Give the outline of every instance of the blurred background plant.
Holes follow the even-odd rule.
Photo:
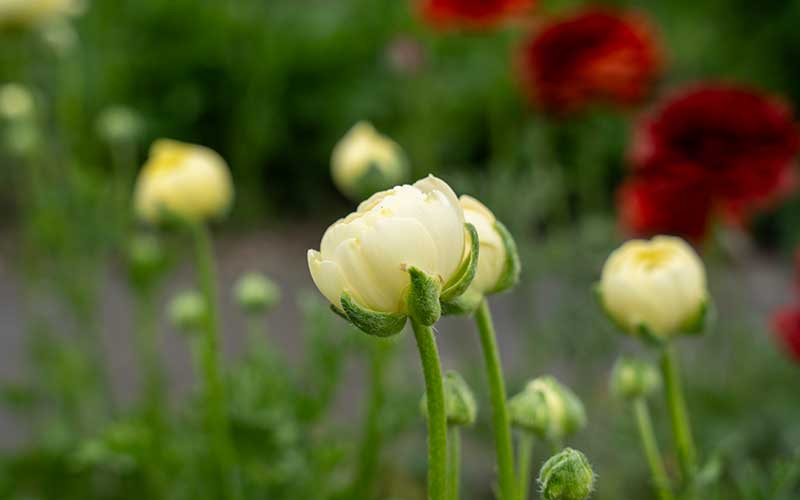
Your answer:
[[[190,283],[183,238],[169,233],[142,234],[129,211],[135,176],[152,141],[164,136],[210,147],[229,163],[238,193],[229,221],[218,229],[222,283],[229,286],[244,271],[265,270],[279,283],[284,304],[276,308],[238,310],[234,296],[222,301],[231,430],[247,498],[422,498],[424,489],[423,423],[417,412],[421,382],[406,342],[375,347],[330,313],[307,279],[304,248],[316,248],[319,228],[351,210],[353,202],[337,191],[330,173],[333,148],[358,121],[368,120],[401,148],[412,180],[431,172],[484,201],[516,237],[523,263],[522,285],[512,295],[496,298],[499,341],[512,395],[532,378],[552,373],[576,391],[586,406],[589,426],[569,443],[587,454],[600,478],[594,499],[647,498],[652,492],[626,406],[610,403],[606,381],[621,344],[592,301],[590,290],[605,256],[630,231],[679,233],[703,246],[719,315],[713,334],[682,344],[688,400],[700,448],[712,452],[720,468],[715,499],[797,498],[800,400],[796,390],[799,316],[789,304],[773,319],[777,342],[766,334],[770,311],[793,302],[789,255],[800,239],[800,196],[791,188],[798,137],[790,103],[800,102],[798,59],[800,4],[735,0],[649,2],[487,1],[487,9],[459,10],[458,0],[397,1],[193,0],[0,0],[0,205],[3,344],[1,350],[3,415],[0,496],[13,499],[210,498],[207,453],[202,447],[201,397],[193,388],[188,349],[165,323],[165,301]],[[491,498],[492,446],[488,412],[479,412],[476,426],[464,431],[463,498]],[[442,322],[440,340],[446,368],[456,368],[474,389],[480,408],[488,407],[477,347],[460,336],[470,323],[457,319]],[[161,406],[145,395],[147,371],[125,355],[139,334],[161,338],[149,385],[163,388]],[[686,91],[736,87],[738,100],[686,106]],[[624,342],[625,353],[647,354],[635,342]],[[656,436],[665,443],[667,426],[656,418]],[[534,451],[535,470],[550,453]],[[670,474],[678,467],[674,457],[666,456]],[[652,415],[665,413],[655,401]]]

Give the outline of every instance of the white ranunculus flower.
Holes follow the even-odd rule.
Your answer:
[[[159,139],[152,144],[148,160],[140,171],[135,188],[134,199],[135,209],[138,215],[149,222],[157,222],[165,212],[190,221],[201,221],[224,213],[230,206],[233,196],[233,184],[228,166],[220,155],[208,148],[167,139]]]
[[[83,8],[83,2],[79,0],[0,0],[0,26],[11,25],[28,25],[35,24],[61,17],[79,14]]]
[[[495,289],[505,270],[507,254],[504,242],[496,227],[496,219],[493,213],[484,205],[476,199],[467,195],[463,195],[459,198],[464,214],[465,220],[476,228],[479,242],[479,255],[476,272],[470,288],[482,294],[488,293]]]
[[[629,240],[610,255],[603,268],[599,291],[605,311],[622,327],[629,332],[637,333],[643,326],[656,336],[665,337],[678,332],[695,322],[705,311],[709,296],[707,291],[705,271],[702,261],[690,245],[678,237],[658,236],[650,240]]]
[[[408,174],[408,165],[401,147],[394,141],[378,132],[369,122],[361,121],[351,128],[343,138],[338,142],[333,151],[331,161],[331,172],[334,183],[343,194],[354,200],[362,200],[374,193],[405,181]]]
[[[322,237],[320,251],[308,250],[308,265],[315,284],[326,298],[336,307],[342,309],[340,298],[345,291],[361,305],[374,311],[392,313],[406,313],[405,294],[409,285],[409,267],[416,267],[443,285],[455,275],[465,256],[465,236],[464,215],[456,195],[446,183],[432,175],[411,185],[403,185],[377,193],[359,205],[358,210],[330,226]]]

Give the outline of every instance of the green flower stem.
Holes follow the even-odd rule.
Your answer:
[[[392,345],[389,341],[378,340],[369,342],[370,358],[369,377],[370,387],[369,398],[367,402],[366,420],[362,426],[363,432],[359,448],[357,469],[351,489],[351,498],[374,498],[374,486],[380,464],[380,452],[383,442],[383,438],[381,426],[381,417],[385,403],[385,377],[387,369],[387,359]]]
[[[506,403],[506,394],[502,369],[491,315],[487,301],[484,299],[476,311],[475,316],[480,338],[489,385],[492,409],[492,421],[495,444],[501,496],[502,500],[512,500],[516,498],[513,450],[510,425]]]
[[[204,380],[206,421],[212,455],[216,459],[222,491],[221,496],[226,500],[240,500],[242,496],[236,468],[235,450],[230,436],[225,389],[220,361],[219,330],[217,306],[217,290],[212,243],[206,226],[200,223],[190,225],[196,248],[196,262],[201,289],[206,301],[207,313],[204,318],[200,340],[199,359]]]
[[[448,492],[447,496],[448,500],[459,500],[460,478],[460,469],[461,465],[460,454],[461,443],[460,428],[457,426],[449,426],[448,439],[448,473],[447,486]]]
[[[447,425],[445,408],[443,382],[439,356],[434,335],[431,327],[423,325],[412,319],[412,325],[420,356],[425,381],[428,413],[428,500],[445,500],[447,493]]]
[[[517,459],[518,471],[517,476],[519,480],[519,500],[527,500],[531,479],[532,457],[535,437],[532,433],[525,431],[520,431],[519,436],[517,454]]]
[[[661,362],[661,367],[665,383],[666,399],[670,414],[673,436],[681,469],[684,489],[690,484],[696,469],[696,450],[694,444],[686,405],[680,378],[677,356],[673,346],[669,344],[664,347]]]
[[[149,480],[154,498],[166,498],[165,489],[166,478],[163,473],[164,449],[164,441],[167,425],[165,415],[166,402],[165,393],[165,379],[160,359],[160,341],[157,325],[157,308],[156,297],[152,289],[140,290],[136,297],[137,325],[137,336],[140,360],[143,373],[143,407],[152,435],[149,452],[151,456],[147,467]]]
[[[647,403],[644,398],[637,398],[633,403],[633,408],[643,449],[651,471],[653,484],[658,493],[660,500],[674,500],[670,482],[663,463],[654,432],[651,418]]]

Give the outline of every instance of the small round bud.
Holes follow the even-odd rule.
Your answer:
[[[193,290],[189,290],[180,293],[174,297],[169,306],[169,315],[171,320],[176,327],[187,332],[192,332],[200,327],[207,313],[207,306],[203,297],[199,292]]]
[[[641,360],[622,357],[617,360],[612,370],[610,383],[612,393],[619,398],[626,400],[633,400],[638,398],[647,397],[659,389],[661,385],[661,376],[657,369],[651,363]]]
[[[553,376],[543,376],[528,383],[524,390],[509,401],[509,408],[510,418],[513,425],[535,434],[543,439],[559,441],[575,433],[586,425],[586,417],[583,405],[578,397],[569,388],[559,383]]]
[[[331,171],[334,184],[346,196],[354,201],[361,201],[375,193],[406,181],[409,169],[404,153],[397,143],[380,133],[369,122],[363,121],[353,126],[334,148],[331,160]]]
[[[123,106],[110,106],[102,111],[98,117],[96,123],[96,131],[101,138],[109,143],[133,142],[141,133],[143,129],[143,123],[141,118],[135,111]]]
[[[282,295],[279,287],[271,280],[259,273],[252,272],[242,275],[234,286],[234,293],[236,300],[241,308],[248,313],[256,313],[268,311],[278,304]]]
[[[566,448],[546,461],[541,469],[538,481],[541,489],[542,499],[547,500],[584,500],[589,497],[593,489],[595,476],[591,467],[585,455],[579,451],[570,448]]]
[[[657,236],[650,240],[630,240],[611,253],[603,267],[601,280],[597,288],[599,298],[606,313],[622,330],[635,335],[644,335],[646,339],[662,341],[681,332],[694,333],[702,330],[709,302],[705,270],[702,260],[690,245],[680,238],[667,236]]]
[[[35,102],[32,94],[27,87],[16,83],[8,83],[0,86],[0,116],[7,120],[11,121],[29,118],[33,114]]]
[[[133,286],[140,289],[146,288],[154,284],[166,267],[166,261],[164,252],[160,242],[156,237],[148,234],[139,234],[130,240],[128,247],[128,268],[130,281]]]
[[[475,422],[477,415],[477,405],[473,393],[463,378],[456,371],[447,371],[443,377],[445,409],[448,425],[459,426],[471,425]],[[421,412],[426,419],[428,415],[427,408],[427,399],[424,395],[421,402]]]

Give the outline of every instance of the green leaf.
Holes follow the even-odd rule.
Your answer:
[[[510,289],[518,283],[521,270],[521,265],[516,243],[512,236],[505,226],[499,221],[495,221],[494,227],[500,236],[504,245],[506,254],[506,259],[504,265],[504,269],[496,285],[489,293],[494,294]]]
[[[473,225],[469,223],[464,223],[470,240],[470,255],[463,262],[452,278],[445,285],[441,294],[441,300],[444,302],[450,302],[465,292],[474,278],[476,272],[479,253],[479,241],[477,231]]]
[[[382,337],[388,337],[399,333],[403,328],[406,322],[406,316],[398,313],[388,313],[373,311],[359,304],[345,291],[340,300],[344,313],[349,321],[358,328],[367,334]]]
[[[705,299],[698,309],[697,313],[690,318],[681,326],[680,331],[683,333],[691,335],[701,335],[705,333],[713,322],[714,313],[713,304],[709,299]]]
[[[433,325],[441,316],[440,292],[440,287],[439,283],[424,272],[415,267],[411,267],[408,271],[410,278],[410,285],[407,297],[407,305],[409,315],[422,325],[429,326]]]
[[[483,295],[473,290],[469,289],[466,292],[449,302],[442,301],[442,313],[445,315],[461,315],[473,313],[483,299]]]

